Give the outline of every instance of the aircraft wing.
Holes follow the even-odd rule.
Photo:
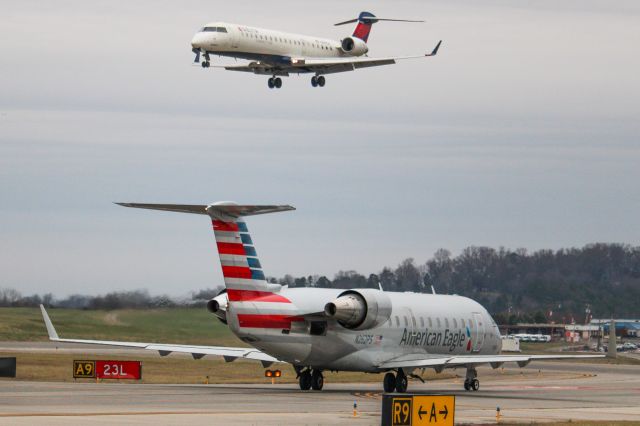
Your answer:
[[[40,307],[50,340],[58,342],[102,345],[135,348],[158,351],[161,356],[166,356],[173,352],[182,353],[190,353],[194,359],[199,359],[207,355],[214,355],[224,357],[225,361],[230,362],[236,359],[245,359],[261,361],[265,368],[275,362],[282,362],[275,358],[254,348],[219,347],[213,346],[181,345],[151,343],[111,341],[59,338],[57,333],[43,305],[40,305]]]
[[[406,355],[386,361],[378,365],[379,368],[387,368],[391,369],[400,368],[425,368],[429,367],[434,368],[438,371],[448,368],[486,364],[490,364],[493,368],[498,368],[503,364],[507,362],[516,362],[518,366],[523,367],[535,360],[585,359],[592,358],[601,358],[605,356],[600,354],[588,355],[478,355],[448,356],[426,355]]]
[[[290,64],[272,64],[265,62],[254,62],[244,65],[213,66],[233,71],[251,72],[257,74],[287,76],[291,73],[308,73],[327,74],[351,71],[362,68],[394,64],[399,60],[422,58],[428,57],[436,55],[442,42],[441,40],[436,46],[431,53],[421,55],[379,58],[359,57],[323,58],[292,58]]]

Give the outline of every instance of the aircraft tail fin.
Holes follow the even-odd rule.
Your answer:
[[[295,210],[291,205],[240,205],[230,202],[219,202],[208,205],[147,204],[135,203],[115,203],[121,206],[166,211],[208,215],[211,219],[229,301],[240,301],[262,296],[268,298],[270,293],[277,292],[281,286],[277,284],[271,284],[267,282],[246,224],[242,217],[246,216]]]
[[[359,14],[358,18],[336,23],[335,26],[343,25],[357,22],[356,27],[351,37],[356,37],[362,40],[366,43],[367,41],[373,24],[382,21],[407,22],[425,22],[422,20],[411,20],[401,19],[379,18],[369,12],[364,11]]]

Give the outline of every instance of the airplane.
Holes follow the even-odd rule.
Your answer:
[[[334,24],[343,25],[358,22],[352,36],[337,41],[329,39],[283,32],[223,22],[214,22],[207,24],[196,33],[191,41],[192,51],[196,54],[194,63],[199,63],[201,56],[205,58],[201,63],[202,69],[211,67],[211,54],[249,60],[250,63],[243,65],[222,65],[213,67],[233,71],[248,72],[260,75],[269,75],[268,88],[282,88],[282,76],[307,73],[314,74],[311,79],[312,87],[324,87],[326,83],[325,74],[344,72],[369,67],[393,64],[398,60],[436,56],[442,41],[437,44],[431,53],[411,56],[372,58],[366,56],[368,49],[367,42],[373,24],[382,21],[407,22],[425,22],[413,20],[379,18],[369,12],[361,12],[357,18]]]
[[[484,307],[470,298],[453,295],[385,291],[381,288],[334,289],[328,288],[290,288],[267,280],[244,218],[248,216],[296,210],[290,205],[240,205],[230,202],[219,202],[207,205],[116,203],[126,207],[206,215],[212,224],[226,289],[207,303],[207,308],[239,338],[252,347],[222,347],[60,338],[43,306],[41,310],[50,340],[58,342],[120,346],[158,351],[163,357],[172,353],[190,353],[196,360],[208,355],[222,356],[227,363],[239,359],[261,361],[265,369],[274,363],[291,363],[296,371],[300,390],[322,390],[324,382],[323,371],[352,371],[384,374],[383,387],[385,392],[407,392],[409,377],[423,381],[420,374],[430,367],[439,373],[446,369],[466,368],[464,390],[475,391],[479,389],[476,367],[485,363],[497,368],[508,362],[514,362],[523,367],[533,360],[595,358],[605,355],[502,355],[500,332],[494,320]]]

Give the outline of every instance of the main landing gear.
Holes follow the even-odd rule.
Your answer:
[[[208,61],[205,61],[201,62],[201,64],[202,68],[206,68],[210,67],[210,62]]]
[[[477,371],[473,368],[468,368],[467,370],[466,377],[464,383],[464,389],[467,391],[478,391],[480,386],[479,381],[477,378]]]
[[[281,78],[277,77],[274,76],[274,77],[269,78],[268,82],[268,86],[270,89],[277,88],[279,88],[278,89],[282,87],[282,82]]]
[[[321,75],[319,76],[313,76],[311,79],[311,83],[313,87],[318,87],[316,86],[324,87],[326,82],[325,77]]]
[[[399,369],[397,374],[395,375],[391,372],[386,373],[384,377],[383,384],[383,388],[385,392],[390,393],[395,391],[401,393],[406,392],[408,387],[408,379],[406,375],[401,368]]]
[[[299,373],[299,385],[301,390],[307,390],[311,389],[319,391],[322,390],[324,382],[324,378],[321,370],[313,369],[315,370],[307,369]]]

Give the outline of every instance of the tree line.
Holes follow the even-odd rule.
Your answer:
[[[499,323],[514,322],[585,322],[588,316],[607,317],[612,315],[636,317],[640,316],[640,247],[621,244],[605,244],[599,243],[577,248],[533,251],[471,246],[455,257],[447,249],[440,249],[426,263],[418,264],[411,258],[404,260],[394,268],[385,267],[377,273],[366,276],[352,270],[340,271],[331,279],[325,276],[313,275],[297,277],[290,275],[268,280],[292,287],[347,288],[381,288],[386,291],[436,292],[442,294],[457,294],[475,299],[489,310]],[[41,296],[23,296],[15,289],[0,289],[0,306],[36,306],[41,303],[61,307],[88,309],[106,309],[202,305],[221,291],[223,286],[193,292],[190,297],[177,300],[168,296],[152,296],[145,290],[118,292],[97,296],[73,295],[59,301],[50,294]]]

